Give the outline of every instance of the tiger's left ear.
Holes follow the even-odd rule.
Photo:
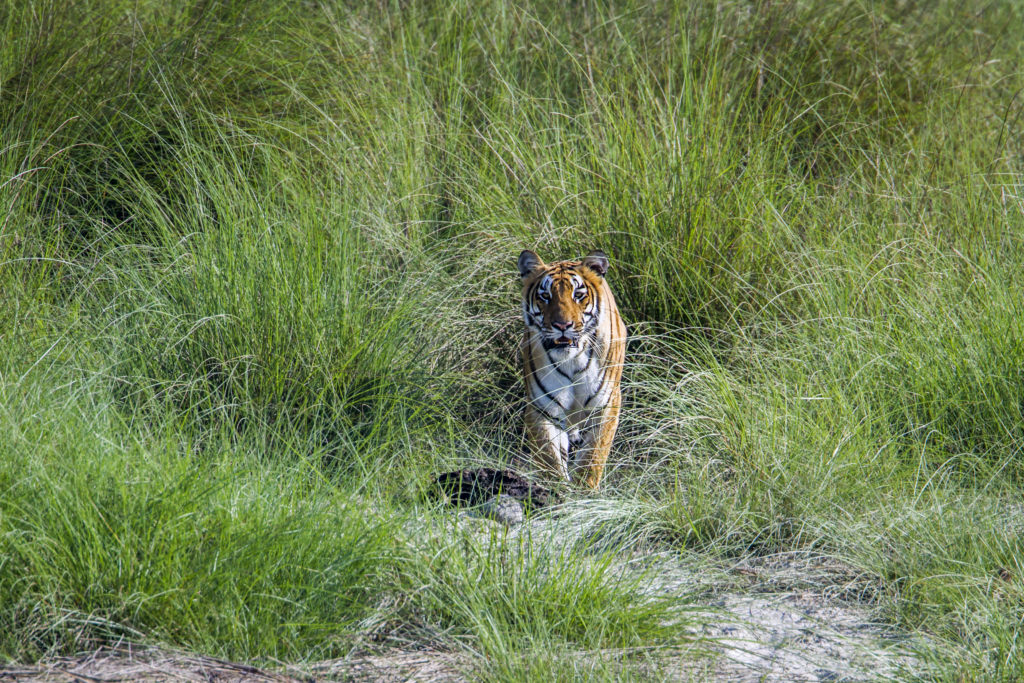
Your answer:
[[[582,263],[603,278],[608,270],[609,265],[608,256],[602,251],[596,250],[591,252],[583,258]]]
[[[528,250],[523,250],[518,259],[517,264],[521,277],[524,278],[534,269],[544,265],[536,253]]]

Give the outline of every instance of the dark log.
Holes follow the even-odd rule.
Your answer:
[[[560,503],[557,493],[529,481],[521,475],[511,470],[498,470],[490,468],[473,468],[444,473],[437,476],[434,482],[435,489],[446,495],[451,505],[473,507],[483,504],[499,494],[503,494],[519,500],[529,510]]]

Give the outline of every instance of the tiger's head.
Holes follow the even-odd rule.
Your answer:
[[[601,293],[602,281],[608,269],[608,257],[601,251],[594,251],[579,261],[562,261],[546,264],[533,251],[525,250],[519,255],[518,266],[523,286],[523,316],[526,327],[538,332],[545,350],[578,348],[597,328],[601,313]]]

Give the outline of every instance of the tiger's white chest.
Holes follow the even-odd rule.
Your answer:
[[[596,349],[592,345],[575,348],[544,350],[535,344],[532,354],[536,382],[532,398],[536,406],[541,409],[551,418],[563,423],[563,429],[573,429],[606,405],[609,397],[608,388],[602,387],[603,369]]]

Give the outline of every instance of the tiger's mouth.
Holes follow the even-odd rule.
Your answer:
[[[570,336],[562,334],[564,335],[553,339],[549,337],[543,340],[543,345],[547,351],[557,348],[577,348],[579,345],[579,336],[574,334]]]

